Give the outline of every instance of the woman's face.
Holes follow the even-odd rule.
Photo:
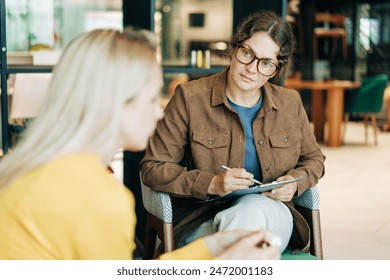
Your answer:
[[[141,89],[136,98],[129,103],[125,105],[123,116],[121,122],[121,145],[125,150],[132,151],[140,151],[146,148],[149,138],[154,132],[157,120],[161,119],[163,115],[163,111],[158,100],[158,96],[163,84],[161,67],[156,63],[151,70],[151,80]]]
[[[242,92],[249,92],[256,91],[260,88],[271,78],[275,75],[275,73],[271,76],[265,76],[258,72],[258,64],[259,60],[255,59],[252,63],[246,65],[238,61],[234,53],[232,57],[229,74],[235,87]],[[252,37],[242,42],[241,45],[252,52],[256,57],[260,59],[264,58],[278,66],[278,60],[277,58],[280,48],[266,32],[260,32],[254,34]]]

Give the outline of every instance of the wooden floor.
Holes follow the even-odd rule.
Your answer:
[[[325,163],[326,173],[319,183],[321,202],[320,206],[322,225],[324,259],[333,260],[360,260],[385,259],[390,260],[390,132],[379,132],[378,146],[374,146],[372,130],[369,130],[369,145],[364,145],[364,125],[355,123],[349,123],[346,128],[345,143],[342,147],[336,148],[323,147],[323,152],[327,158]]]

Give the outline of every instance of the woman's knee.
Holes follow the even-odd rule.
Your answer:
[[[291,213],[287,207],[287,206],[280,202],[261,195],[247,195],[240,198],[233,202],[231,207],[220,212],[215,216],[214,223],[215,230],[238,229],[254,230],[261,229],[266,229],[271,230],[280,227],[284,228],[286,226],[293,223],[293,219]]]

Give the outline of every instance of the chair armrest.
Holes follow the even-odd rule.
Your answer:
[[[169,194],[161,192],[157,192],[153,190],[149,187],[143,184],[141,179],[142,197],[144,206],[147,211],[148,212],[156,217],[166,224],[172,224],[172,207],[171,200]]]
[[[300,195],[299,197],[293,198],[293,203],[302,207],[313,210],[319,210],[319,206],[320,202],[319,194],[317,186],[313,186]]]

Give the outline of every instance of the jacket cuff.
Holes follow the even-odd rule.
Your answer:
[[[194,197],[202,200],[206,200],[208,199],[208,195],[207,193],[209,185],[212,179],[215,175],[215,174],[208,173],[206,172],[201,172],[197,178],[193,187],[193,195]]]

